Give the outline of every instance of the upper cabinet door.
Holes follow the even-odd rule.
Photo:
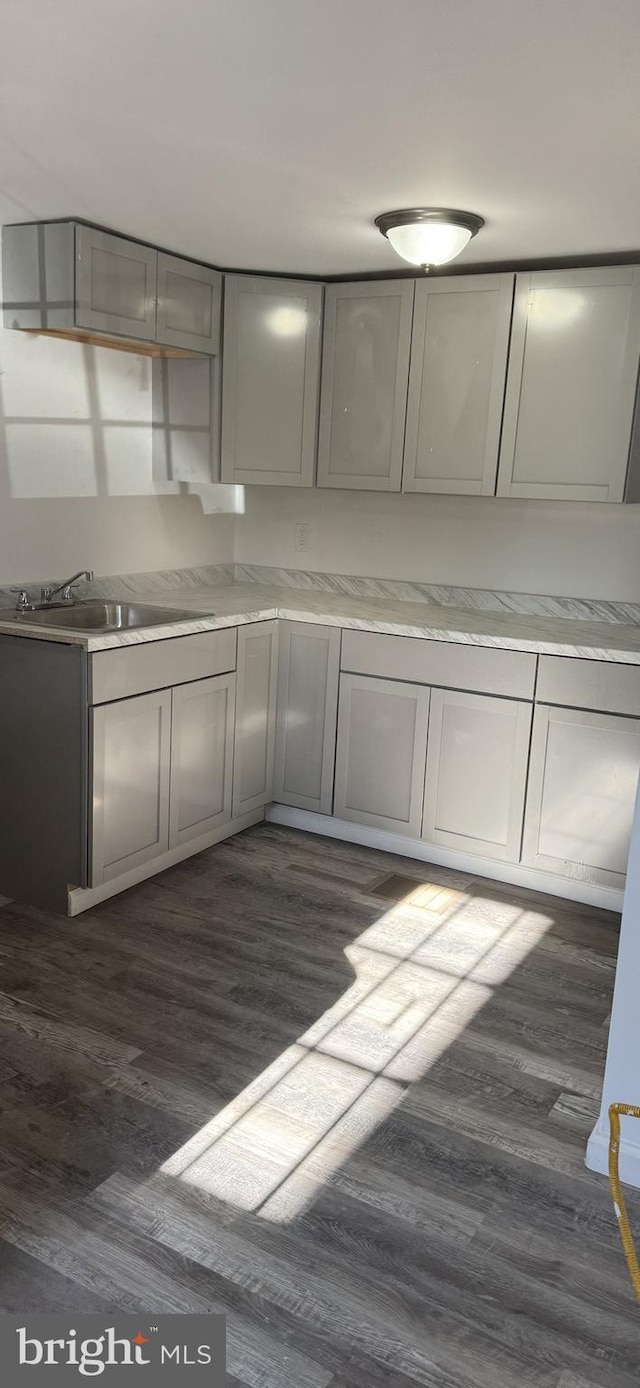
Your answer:
[[[152,248],[79,224],[76,228],[76,291],[77,297],[76,322],[80,326],[97,331],[153,341],[156,336],[156,292],[158,252]]]
[[[318,485],[326,487],[400,491],[414,288],[413,281],[396,281],[331,285],[326,288],[318,469]]]
[[[403,482],[404,491],[494,495],[495,487],[514,284],[513,274],[496,274],[420,280],[416,285]]]
[[[287,280],[230,275],[225,277],[225,299],[222,418],[222,478],[224,482],[301,486],[313,486],[316,443],[322,289],[321,285]]]
[[[160,252],[158,256],[157,311],[157,327],[156,340],[161,344],[213,354],[220,352],[220,321],[222,276],[219,271]]]
[[[504,496],[614,502],[623,501],[628,459],[640,346],[640,270],[632,267],[540,272],[518,275],[497,494]]]

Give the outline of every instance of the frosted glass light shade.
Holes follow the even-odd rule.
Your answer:
[[[432,222],[401,226],[390,229],[387,235],[395,251],[406,260],[416,265],[438,265],[448,262],[459,254],[471,238],[471,233],[468,229],[447,224]]]
[[[446,209],[422,209],[416,208],[383,214],[376,219],[376,224],[383,235],[387,237],[396,252],[403,258],[413,264],[427,267],[444,264],[458,256],[478,230],[484,225],[483,219],[475,214]]]

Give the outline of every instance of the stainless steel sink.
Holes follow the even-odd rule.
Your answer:
[[[87,599],[78,601],[68,606],[53,606],[31,611],[13,611],[1,614],[3,620],[9,618],[20,624],[50,627],[62,630],[68,630],[105,633],[136,629],[194,619],[211,614],[144,604]]]

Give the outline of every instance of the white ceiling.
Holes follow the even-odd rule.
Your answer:
[[[0,0],[0,221],[76,215],[219,265],[314,274],[398,270],[402,264],[371,223],[379,211],[418,204],[455,206],[481,213],[488,223],[458,264],[636,250],[640,247],[640,8],[639,0]]]

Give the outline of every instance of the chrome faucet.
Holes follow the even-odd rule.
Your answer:
[[[43,588],[42,593],[42,601],[49,604],[60,593],[59,602],[69,602],[73,601],[72,587],[81,580],[85,579],[89,581],[93,579],[94,575],[93,571],[86,570],[80,571],[56,586]]]

